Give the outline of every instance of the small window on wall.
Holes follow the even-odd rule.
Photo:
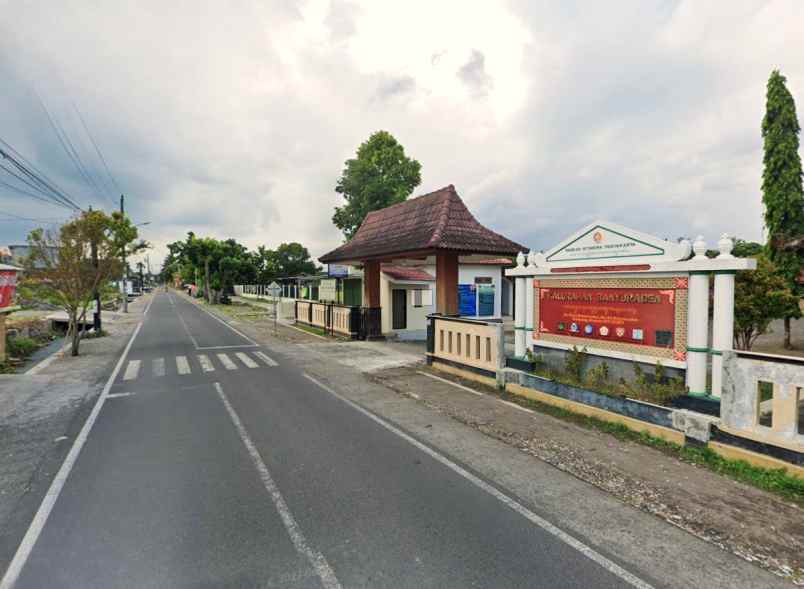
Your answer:
[[[417,289],[411,291],[412,303],[414,307],[422,307],[422,290]]]
[[[416,308],[420,308],[424,306],[432,306],[432,291],[428,290],[420,289],[415,289],[410,291],[411,293],[411,302],[412,306]]]
[[[762,426],[767,427],[772,427],[773,417],[773,383],[765,381],[757,381],[757,394],[758,402],[757,423]]]

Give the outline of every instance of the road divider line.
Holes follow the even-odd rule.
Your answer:
[[[197,341],[191,333],[186,323],[178,309],[176,307],[176,314],[180,322],[183,326],[186,333],[197,351],[199,348]]]
[[[277,362],[268,356],[264,352],[258,351],[253,354],[261,359],[266,365],[271,366],[277,366],[278,364]]]
[[[52,482],[29,527],[19,546],[0,583],[0,589],[12,589],[15,584],[41,533],[72,469],[109,394],[110,389],[122,367],[135,339],[143,324],[140,320],[105,385],[94,406]]]
[[[216,382],[214,386],[230,417],[241,439],[244,444],[266,490],[271,498],[288,534],[298,553],[306,557],[320,579],[324,589],[340,589],[341,585],[323,554],[311,547],[303,533],[263,460],[236,412],[230,403],[220,384]]]
[[[203,372],[211,372],[215,370],[215,369],[210,360],[208,356],[204,354],[199,354],[198,359],[200,364]]]
[[[123,376],[123,380],[126,381],[132,380],[137,378],[141,364],[141,360],[132,360],[128,362],[125,372]]]
[[[160,377],[165,375],[165,358],[155,358],[152,362],[152,373],[154,377]]]
[[[241,360],[244,365],[249,368],[257,368],[259,365],[246,354],[242,352],[235,353],[237,358]]]
[[[225,353],[220,353],[216,355],[227,370],[236,370],[237,366]]]
[[[154,295],[152,295],[144,311],[143,316],[147,316],[149,310],[153,302],[156,297],[155,293]]]
[[[177,371],[179,375],[185,375],[191,372],[190,366],[188,360],[186,356],[181,355],[176,357]]]
[[[552,524],[511,497],[425,444],[353,401],[341,395],[331,388],[304,372],[304,377],[322,389],[370,419],[387,430],[395,434],[443,465],[495,498],[505,505],[531,522],[565,543],[622,580],[639,589],[653,589],[652,585],[631,573],[566,532]]]
[[[136,394],[133,392],[121,392],[119,393],[111,393],[107,395],[107,399],[117,398],[122,397],[126,397],[131,396]]]

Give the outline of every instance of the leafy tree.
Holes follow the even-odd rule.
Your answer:
[[[298,242],[280,243],[275,252],[275,260],[279,276],[294,276],[304,274],[314,274],[321,269],[312,261],[308,249]]]
[[[34,229],[27,238],[32,252],[25,263],[25,283],[36,291],[44,298],[58,303],[68,314],[68,337],[72,342],[71,355],[78,356],[82,332],[77,326],[85,321],[87,310],[95,292],[115,276],[119,276],[122,267],[118,246],[121,236],[117,233],[119,226],[113,218],[100,211],[87,211],[65,224],[56,232]],[[97,253],[97,263],[93,263],[92,254],[93,244]]]
[[[802,187],[802,166],[798,150],[800,129],[793,98],[786,86],[786,79],[777,69],[771,73],[767,86],[766,113],[762,123],[762,134],[764,142],[764,166],[762,187],[765,212],[765,224],[768,231],[767,251],[770,259],[786,282],[791,291],[801,296],[804,291],[796,281],[804,262],[804,253],[783,248],[784,242],[804,233],[804,191]],[[784,317],[785,331],[785,348],[790,349],[790,319],[801,317],[801,308],[797,305]]]
[[[403,146],[387,131],[378,131],[358,148],[357,157],[346,161],[344,169],[334,189],[347,200],[344,206],[335,208],[333,223],[343,231],[348,241],[353,236],[369,212],[387,207],[404,201],[421,182],[420,172],[421,166],[419,162],[406,156]]]
[[[798,308],[798,297],[791,292],[785,279],[765,254],[756,255],[757,269],[753,271],[738,272],[735,279],[735,311],[734,342],[737,349],[750,349],[759,336],[766,333],[772,320],[789,316],[794,306]]]

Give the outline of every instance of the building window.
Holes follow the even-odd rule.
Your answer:
[[[412,299],[414,307],[422,307],[422,290],[418,289],[412,291]]]

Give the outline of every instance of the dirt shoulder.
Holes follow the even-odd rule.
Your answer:
[[[335,384],[357,388],[360,380],[375,384],[375,391],[391,390],[399,397],[406,398],[572,475],[626,504],[683,530],[715,546],[798,584],[804,585],[804,512],[798,505],[771,494],[678,459],[653,448],[506,402],[495,390],[430,370],[409,353],[410,346],[381,343],[323,341],[281,325],[277,337],[271,336],[268,321],[229,308],[214,311],[236,318],[239,328],[269,345],[286,344],[281,350],[301,361],[308,361],[314,352],[319,363],[324,359],[354,373],[326,368],[328,378]]]

